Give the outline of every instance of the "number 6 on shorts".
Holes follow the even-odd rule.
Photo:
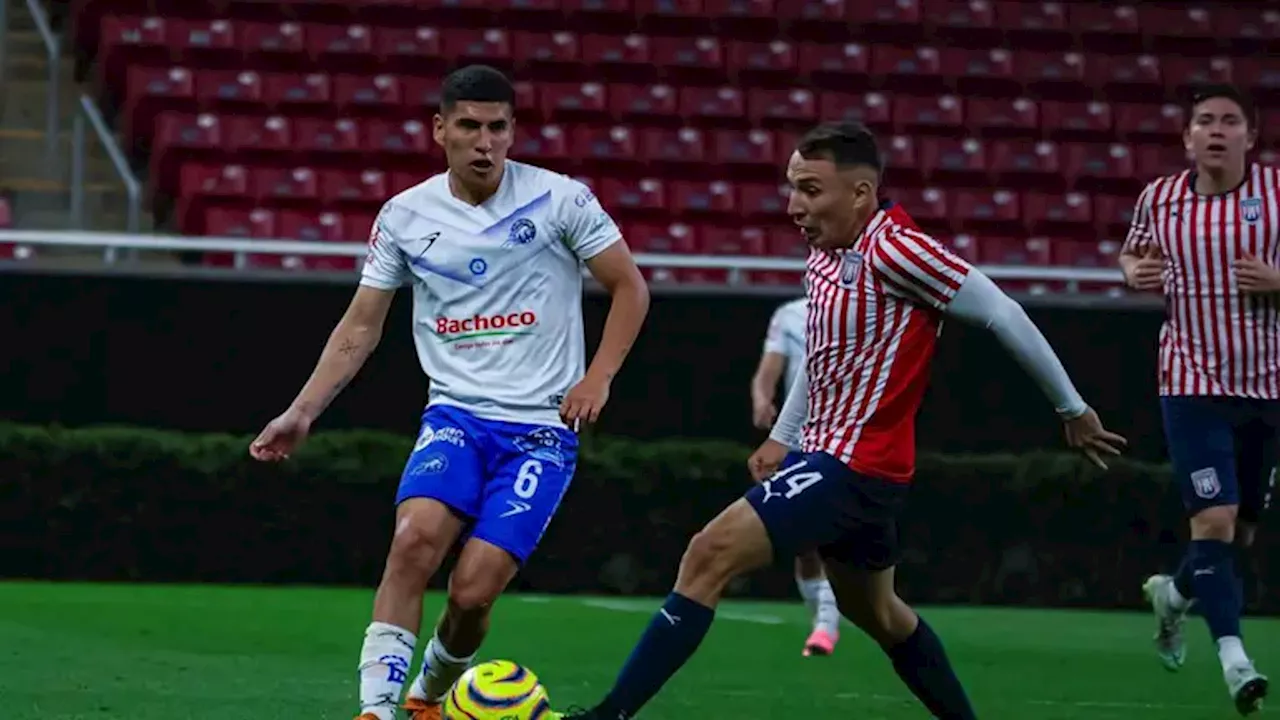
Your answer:
[[[536,459],[528,459],[519,468],[516,479],[513,485],[513,491],[517,497],[527,500],[535,495],[543,469],[541,461]]]

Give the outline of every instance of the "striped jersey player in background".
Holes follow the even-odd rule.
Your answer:
[[[1280,425],[1280,198],[1280,171],[1245,160],[1257,140],[1256,114],[1252,100],[1231,86],[1213,86],[1197,92],[1191,101],[1183,140],[1194,161],[1194,169],[1151,181],[1141,193],[1120,261],[1128,283],[1136,289],[1163,292],[1167,314],[1160,334],[1158,372],[1160,400],[1171,463],[1190,519],[1190,543],[1177,574],[1150,576],[1143,587],[1158,619],[1156,650],[1167,669],[1177,670],[1185,663],[1184,619],[1194,599],[1216,643],[1227,687],[1241,715],[1258,710],[1269,683],[1254,667],[1243,647],[1240,626],[1242,603],[1235,567],[1233,542],[1248,547],[1273,485]]]
[[[487,635],[491,606],[534,551],[570,485],[576,467],[578,422],[594,422],[608,399],[610,385],[639,332],[648,309],[649,293],[616,225],[584,185],[563,175],[505,159],[514,135],[514,88],[503,74],[483,65],[457,69],[443,82],[441,108],[434,120],[434,140],[444,148],[448,169],[388,200],[378,217],[358,291],[324,349],[313,374],[288,410],[270,423],[249,449],[254,457],[268,462],[286,457],[304,439],[312,422],[350,381],[376,346],[394,294],[408,280],[413,286],[413,335],[419,359],[430,383],[429,400],[397,493],[394,534],[358,661],[360,720],[394,720],[405,684],[412,681],[405,706],[414,720],[439,720],[441,699],[465,669]],[[447,606],[426,647],[417,681],[408,675],[421,622],[424,591],[446,554],[460,542],[461,549],[448,583]],[[586,368],[582,305],[583,263],[613,298],[601,341],[590,366]]]
[[[749,459],[753,476],[762,480],[695,535],[683,557],[674,590],[649,625],[604,701],[592,710],[569,714],[569,719],[624,720],[635,715],[696,650],[708,630],[725,587],[734,577],[769,564],[773,559],[818,549],[843,614],[879,644],[905,684],[938,720],[973,720],[976,716],[936,634],[895,592],[894,570],[900,555],[896,523],[910,489],[915,467],[914,421],[929,379],[932,356],[944,315],[988,328],[1038,382],[1064,422],[1068,442],[1105,467],[1100,454],[1118,453],[1124,439],[1106,430],[1075,389],[1051,347],[1022,309],[988,278],[917,229],[903,210],[877,200],[883,161],[873,135],[859,123],[821,124],[801,138],[786,170],[792,188],[787,211],[811,247],[807,267],[806,373],[790,392],[769,438]]]
[[[781,380],[784,398],[803,377],[805,357],[805,331],[807,300],[802,297],[785,302],[774,311],[767,330],[763,351],[751,383],[753,423],[760,430],[770,430],[777,416],[776,394]],[[795,576],[798,589],[811,616],[812,628],[801,653],[805,656],[832,654],[839,639],[840,614],[833,591],[825,575],[817,550],[800,554],[795,559]]]

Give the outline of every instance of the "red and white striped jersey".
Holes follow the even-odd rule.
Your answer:
[[[827,452],[860,473],[891,481],[910,482],[915,468],[915,418],[928,382],[931,362],[944,310],[966,278],[971,267],[929,236],[919,231],[909,216],[897,205],[877,211],[856,243],[847,249],[810,250],[805,278],[808,306],[806,331],[808,392],[808,412],[801,441],[804,452]]]
[[[1159,339],[1159,391],[1161,395],[1233,396],[1268,399],[1280,399],[1280,305],[1276,297],[1242,293],[1238,287],[1232,263],[1246,252],[1273,266],[1280,266],[1280,170],[1253,163],[1237,190],[1212,197],[1194,192],[1194,171],[1159,178],[1147,185],[1138,200],[1125,249],[1142,255],[1154,242],[1165,257],[1164,288],[1166,315]]]

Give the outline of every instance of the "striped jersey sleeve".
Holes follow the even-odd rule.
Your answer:
[[[1122,253],[1133,254],[1143,254],[1154,238],[1152,224],[1152,210],[1155,187],[1159,180],[1148,184],[1140,194],[1136,203],[1132,221],[1122,249]]]
[[[968,275],[971,266],[928,235],[902,226],[895,226],[887,230],[873,247],[870,260],[872,271],[884,282],[888,293],[940,310],[945,309]]]

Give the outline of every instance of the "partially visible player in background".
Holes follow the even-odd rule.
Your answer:
[[[763,351],[751,383],[753,423],[758,429],[769,431],[777,416],[776,394],[781,380],[784,398],[805,373],[805,332],[807,300],[802,297],[784,303],[774,311],[767,330]],[[826,577],[819,554],[814,550],[798,554],[795,559],[795,576],[798,589],[811,616],[812,630],[805,643],[801,655],[831,655],[839,639],[840,614],[834,593]]]
[[[1253,101],[1232,86],[1212,86],[1195,93],[1190,104],[1183,140],[1194,161],[1194,169],[1151,181],[1140,195],[1120,260],[1128,284],[1135,289],[1164,292],[1166,315],[1159,341],[1159,391],[1167,443],[1173,467],[1190,520],[1190,544],[1176,576],[1152,575],[1143,586],[1158,620],[1156,650],[1167,669],[1178,670],[1185,661],[1184,620],[1195,599],[1216,643],[1227,687],[1241,715],[1257,711],[1268,690],[1268,679],[1258,673],[1244,649],[1240,625],[1242,599],[1237,584],[1233,542],[1249,545],[1274,480],[1280,417],[1280,224],[1280,171],[1245,160],[1258,135]]]
[[[441,699],[469,664],[487,634],[492,606],[537,546],[569,486],[577,465],[577,424],[595,421],[609,398],[610,385],[637,336],[648,310],[648,289],[618,229],[587,187],[569,177],[505,158],[514,137],[514,89],[504,74],[483,65],[460,68],[444,80],[440,110],[434,119],[434,140],[444,148],[448,169],[388,200],[376,221],[359,289],[328,340],[313,374],[290,407],[267,426],[249,448],[255,459],[273,462],[289,456],[305,438],[313,422],[352,379],[378,343],[393,296],[407,280],[413,287],[413,336],[422,367],[430,380],[429,402],[397,492],[394,534],[359,658],[359,720],[393,720],[406,683],[421,621],[424,592],[447,553],[463,542],[449,582],[447,605],[425,650],[421,673],[410,689],[405,707],[414,720],[439,720]],[[613,297],[598,350],[587,368],[582,313],[582,264]],[[363,518],[351,518],[350,532],[370,532]]]

